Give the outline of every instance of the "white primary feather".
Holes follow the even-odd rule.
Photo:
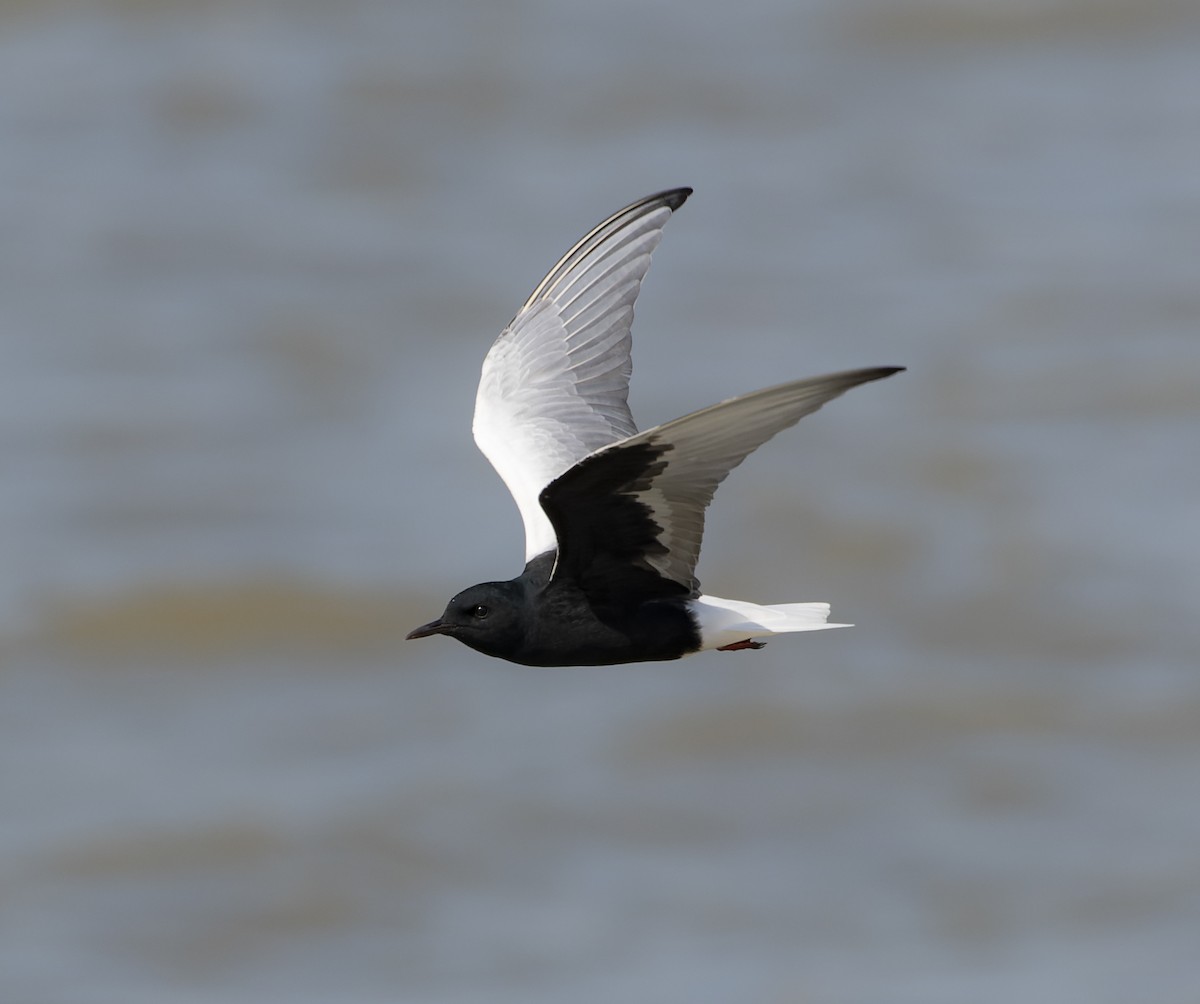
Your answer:
[[[558,546],[554,531],[537,498],[544,487],[591,452],[637,432],[626,401],[632,364],[630,329],[637,294],[666,221],[691,191],[679,189],[645,198],[611,216],[576,243],[541,282],[491,348],[483,364],[472,429],[477,444],[509,488],[525,525],[527,561]]]

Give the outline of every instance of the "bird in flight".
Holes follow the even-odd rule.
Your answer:
[[[409,639],[445,634],[484,654],[531,666],[603,665],[673,659],[704,650],[732,651],[762,648],[762,639],[778,634],[847,626],[827,623],[829,604],[818,602],[762,605],[703,594],[695,574],[707,505],[728,473],[771,437],[853,387],[900,372],[903,366],[860,369],[786,383],[734,398],[639,433],[627,405],[634,304],[666,222],[692,192],[681,187],[646,197],[618,211],[582,237],[545,276],[492,346],[483,363],[472,426],[476,443],[509,488],[525,524],[525,570],[513,580],[477,584],[453,596],[440,617],[410,632]]]

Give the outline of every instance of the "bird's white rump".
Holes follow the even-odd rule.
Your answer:
[[[719,648],[746,640],[759,639],[787,633],[848,627],[853,625],[827,622],[830,612],[830,604],[823,602],[793,603],[770,605],[763,605],[702,594],[688,602],[688,608],[694,617],[700,632],[701,651]]]

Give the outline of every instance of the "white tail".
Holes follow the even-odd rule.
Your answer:
[[[705,595],[701,595],[688,603],[698,625],[701,637],[701,650],[715,649],[752,639],[758,639],[786,633],[837,628],[852,626],[847,624],[826,623],[831,609],[828,603],[821,602],[763,605]]]

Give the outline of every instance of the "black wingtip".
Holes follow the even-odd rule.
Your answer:
[[[693,192],[692,187],[681,187],[662,191],[646,198],[644,202],[661,202],[673,211],[677,210]]]
[[[854,387],[889,377],[897,373],[906,371],[906,367],[900,366],[883,366],[866,368],[840,372],[823,377],[814,378],[812,382],[820,382],[827,381],[840,385],[839,394]]]

